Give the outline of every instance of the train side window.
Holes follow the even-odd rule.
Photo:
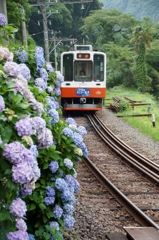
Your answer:
[[[104,56],[99,54],[95,54],[94,57],[94,80],[97,81],[104,81]]]
[[[63,69],[64,81],[73,81],[73,54],[67,54],[63,55]]]

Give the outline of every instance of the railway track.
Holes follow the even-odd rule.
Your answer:
[[[158,165],[149,160],[148,158],[144,157],[132,149],[115,136],[109,129],[104,126],[98,117],[93,117],[89,115],[88,118],[95,129],[106,144],[113,147],[113,154],[109,152],[102,153],[102,159],[99,154],[97,149],[95,154],[90,151],[89,158],[84,161],[87,166],[91,169],[102,185],[104,184],[105,187],[118,202],[130,213],[129,217],[131,220],[127,222],[127,227],[125,229],[128,235],[130,234],[130,230],[129,226],[134,227],[138,227],[132,232],[137,232],[141,226],[148,227],[149,235],[153,227],[154,233],[153,238],[148,238],[154,240],[159,239],[159,235],[155,238],[158,233],[159,229],[159,218],[158,213],[159,207],[158,203],[159,197],[158,180],[159,182],[158,173]],[[85,139],[87,144],[88,144],[91,138],[92,139],[88,133],[88,138]],[[97,146],[101,151],[102,146]],[[112,238],[103,238],[106,239],[114,239]],[[137,238],[128,238],[131,239],[139,239]],[[133,221],[130,217],[133,216]],[[147,227],[144,231],[146,232]],[[103,157],[105,154],[105,158]],[[120,155],[120,159],[118,158]]]

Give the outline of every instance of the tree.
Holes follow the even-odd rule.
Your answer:
[[[154,31],[154,27],[153,29],[152,24],[149,18],[145,18],[141,23],[140,25],[135,27],[133,32],[133,36],[134,36],[132,40],[134,41],[135,45],[135,49],[137,53],[136,58],[136,80],[138,88],[140,91],[145,92],[151,89],[151,81],[147,74],[146,59],[146,46],[149,47],[150,47],[150,43],[153,39]]]

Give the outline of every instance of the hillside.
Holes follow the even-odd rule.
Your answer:
[[[105,9],[115,9],[120,10],[125,13],[131,13],[136,19],[141,20],[144,18],[142,17],[149,16],[152,20],[154,22],[159,22],[159,1],[155,0],[139,0],[141,1],[135,0],[100,0],[100,2],[102,2],[104,6],[102,7]]]

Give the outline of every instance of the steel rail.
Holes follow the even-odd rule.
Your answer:
[[[94,128],[98,134],[106,144],[125,160],[126,163],[132,166],[141,174],[154,184],[158,186],[159,186],[159,166],[140,154],[138,153],[123,142],[112,133],[99,119],[96,115],[86,115],[89,120]],[[97,126],[97,122],[98,124],[100,126]]]
[[[96,177],[102,184],[114,197],[131,215],[132,216],[139,222],[142,226],[153,227],[158,230],[159,230],[159,225],[157,224],[150,218],[141,210],[131,201],[110,181],[92,162],[88,157],[86,158],[84,158],[84,162],[93,173]]]

